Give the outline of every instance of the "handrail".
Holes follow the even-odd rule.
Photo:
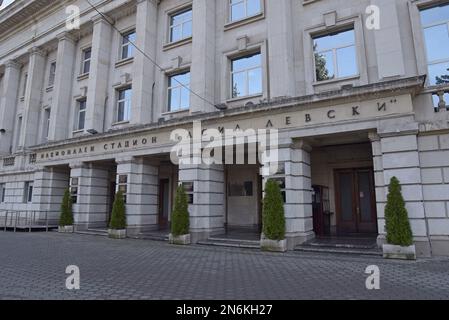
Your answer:
[[[50,225],[50,222],[56,219],[50,219],[49,211],[45,210],[20,210],[0,209],[0,225],[5,233],[8,229],[13,229],[14,232],[17,232],[17,229],[27,230],[28,232],[32,232],[34,226],[39,226],[40,228],[44,228],[47,233],[51,228],[57,225]]]

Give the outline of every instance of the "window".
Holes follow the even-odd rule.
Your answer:
[[[136,35],[135,31],[131,31],[124,34],[122,38],[121,47],[120,58],[123,59],[121,60],[130,58],[134,56],[134,44],[136,40]]]
[[[169,77],[168,90],[168,111],[172,112],[182,110],[188,110],[190,107],[190,90],[189,92],[190,84],[190,72],[174,75]]]
[[[188,204],[193,204],[194,202],[194,183],[192,182],[182,182],[182,185],[184,189],[187,196],[188,202]]]
[[[262,12],[262,5],[261,0],[230,0],[230,18],[231,22],[241,20],[258,14]]]
[[[122,89],[118,90],[117,109],[117,122],[125,122],[130,120],[132,92],[131,88],[125,88],[127,89]]]
[[[43,138],[46,140],[48,140],[49,134],[50,125],[51,113],[51,108],[45,108],[44,111],[44,123]]]
[[[70,188],[70,192],[73,205],[77,203],[78,196],[78,192],[79,178],[71,178]]]
[[[48,82],[48,86],[51,87],[53,86],[55,81],[56,67],[56,62],[52,62],[50,66],[50,69]]]
[[[28,73],[25,73],[24,78],[24,80],[22,88],[22,97],[24,97],[26,93],[27,82],[28,78]]]
[[[0,186],[0,203],[4,203],[5,201],[6,191],[6,187],[5,183],[1,183]]]
[[[170,42],[174,42],[182,40],[188,38],[192,36],[192,11],[190,8],[189,10],[174,14],[170,18]]]
[[[75,130],[78,131],[84,130],[85,126],[86,108],[86,99],[81,100],[77,101],[77,113],[76,117]]]
[[[449,4],[446,4],[422,10],[421,15],[427,58],[429,82],[430,85],[434,85],[449,84]]]
[[[232,60],[231,80],[232,84],[232,98],[236,98],[261,94],[263,92],[262,87],[262,77],[261,54],[257,53],[249,56]]]
[[[316,74],[316,81],[322,81],[348,77],[358,75],[357,59],[355,43],[355,33],[353,29],[313,38],[314,59]]]
[[[82,60],[81,73],[84,74],[88,74],[90,71],[91,53],[91,48],[86,48],[88,49],[84,49],[82,53]]]
[[[16,146],[20,146],[21,141],[22,125],[22,120],[23,120],[22,116],[19,116],[17,122],[17,130],[16,135],[17,139],[16,142]]]
[[[119,175],[118,178],[118,191],[121,191],[123,195],[124,200],[125,204],[127,200],[127,194],[128,186],[127,188],[128,180],[128,176],[126,175]]]
[[[24,193],[24,203],[32,203],[33,191],[33,182],[25,182]]]

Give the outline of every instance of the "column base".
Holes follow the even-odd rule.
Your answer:
[[[286,235],[287,245],[287,249],[290,250],[294,250],[296,246],[297,246],[311,240],[315,238],[315,233],[312,231],[308,232],[287,233]]]

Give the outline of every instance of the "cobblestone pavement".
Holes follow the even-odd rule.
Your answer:
[[[263,253],[257,250],[234,249],[198,246],[179,247],[160,242],[133,240],[113,240],[103,237],[49,233],[10,233],[0,232],[0,299],[271,299],[449,299],[449,258],[439,258],[420,260],[415,262],[387,261],[377,257],[347,256],[327,254],[293,253],[281,254]],[[81,288],[78,292],[65,289],[65,270],[68,265],[79,265],[81,277]],[[367,290],[365,286],[366,275],[364,271],[368,265],[378,265],[381,272],[381,290]]]

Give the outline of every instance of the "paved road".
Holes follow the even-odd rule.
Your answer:
[[[82,235],[67,235],[55,233],[0,233],[0,299],[273,299],[445,299],[449,299],[449,258],[422,260],[414,262],[388,261],[375,257],[359,257],[323,254],[297,253],[278,254],[264,253],[257,250],[234,249],[198,246],[178,247],[159,242],[135,240],[112,240],[107,238]],[[381,273],[381,290],[366,290],[364,268],[373,264],[379,266]],[[79,265],[81,277],[81,289],[77,291],[68,291],[65,286],[66,277],[65,270],[68,265]]]

